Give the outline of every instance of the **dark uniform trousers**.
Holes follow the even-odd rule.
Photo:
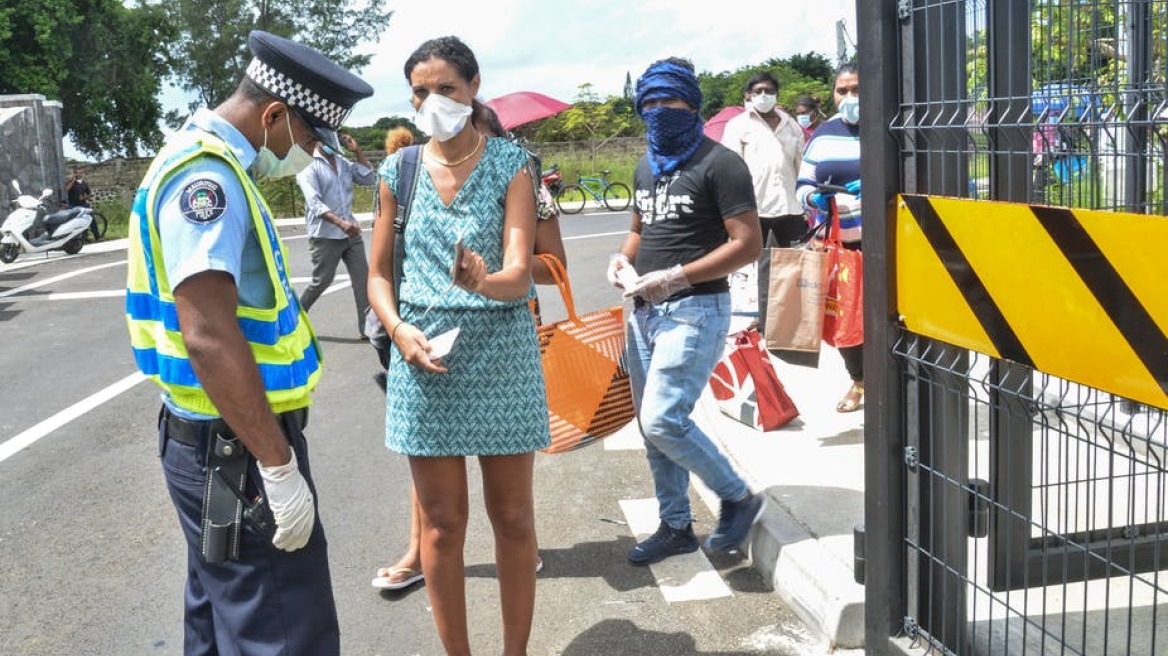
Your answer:
[[[291,553],[276,549],[269,540],[246,528],[241,533],[240,560],[208,565],[201,556],[199,544],[207,450],[205,444],[192,445],[166,437],[165,422],[160,422],[159,449],[166,482],[188,545],[188,575],[185,596],[185,656],[335,656],[339,654],[339,630],[328,565],[326,537],[318,517],[307,546]],[[296,454],[300,469],[315,496],[304,434],[292,421],[281,422]],[[246,497],[255,498],[261,482],[254,458],[249,457]]]

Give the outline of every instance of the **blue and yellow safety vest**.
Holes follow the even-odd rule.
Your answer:
[[[126,306],[129,333],[137,367],[167,392],[174,403],[184,410],[209,415],[219,414],[194,373],[179,327],[178,315],[164,265],[156,213],[158,194],[167,180],[184,164],[197,157],[210,156],[221,158],[233,169],[243,186],[275,294],[274,308],[251,307],[240,304],[236,312],[237,320],[258,364],[272,411],[278,413],[308,406],[321,372],[321,353],[315,335],[292,290],[285,266],[287,255],[270,218],[270,211],[258,188],[223,141],[211,134],[194,132],[189,140],[170,146],[155,159],[137,191],[130,220]]]

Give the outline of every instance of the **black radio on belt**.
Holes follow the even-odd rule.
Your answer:
[[[248,521],[249,525],[270,526],[274,530],[274,521],[265,521],[265,516],[271,518],[263,499],[248,501],[242,491],[246,483],[249,455],[243,445],[224,422],[218,421],[207,444],[207,475],[205,483],[201,525],[200,552],[207,563],[221,563],[239,558],[242,521]]]
[[[258,534],[270,540],[275,534],[276,528],[274,517],[263,496],[257,496],[249,501],[242,491],[233,484],[221,473],[221,469],[217,467],[213,472],[215,476],[220,478],[222,483],[233,493],[242,505],[242,521],[249,526]]]

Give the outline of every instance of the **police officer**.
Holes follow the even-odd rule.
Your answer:
[[[327,549],[316,506],[304,435],[310,393],[320,377],[321,361],[318,343],[290,285],[284,250],[254,178],[293,175],[306,165],[318,140],[336,145],[335,132],[357,101],[373,94],[371,86],[309,47],[257,30],[248,36],[253,59],[234,94],[214,110],[200,109],[157,155],[135,197],[130,234],[127,316],[133,350],[139,369],[162,388],[159,449],[167,485],[188,544],[188,574],[185,595],[185,654],[333,655],[339,652],[338,626],[327,561]]]

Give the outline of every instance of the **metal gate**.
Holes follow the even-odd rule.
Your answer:
[[[930,651],[948,654],[1168,654],[1168,256],[1168,0],[877,0],[856,2],[862,94],[866,343],[866,647],[871,654]]]

